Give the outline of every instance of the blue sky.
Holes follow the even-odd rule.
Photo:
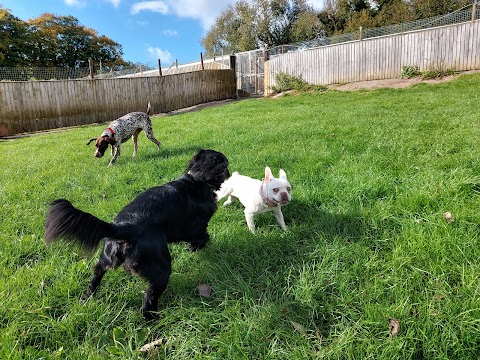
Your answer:
[[[215,18],[231,3],[235,3],[235,0],[170,0],[150,1],[128,0],[0,0],[0,4],[5,8],[9,9],[14,16],[24,20],[35,18],[46,12],[61,15],[71,15],[77,18],[80,23],[95,30],[101,35],[105,35],[123,46],[124,59],[157,67],[159,58],[163,67],[169,67],[177,58],[180,64],[191,61],[198,61],[203,48],[199,42],[214,22]],[[310,0],[309,3],[319,8],[324,0]]]

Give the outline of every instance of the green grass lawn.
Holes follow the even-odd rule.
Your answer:
[[[141,133],[137,157],[132,157],[133,142],[126,142],[115,167],[107,167],[110,156],[95,160],[93,146],[85,143],[102,132],[104,124],[0,142],[0,359],[127,359],[146,358],[137,349],[154,340],[163,339],[163,345],[149,358],[194,359],[478,359],[480,346],[480,149],[480,77],[479,73],[436,85],[420,84],[408,89],[383,89],[371,91],[309,93],[275,99],[251,99],[180,115],[153,118],[155,136],[163,143],[160,151]],[[211,244],[204,250],[191,254],[184,245],[172,244],[173,271],[167,289],[160,299],[160,320],[146,323],[140,313],[146,281],[128,274],[122,268],[107,273],[95,298],[85,303],[79,302],[99,253],[86,260],[79,248],[60,242],[48,248],[43,242],[43,222],[48,203],[57,198],[67,198],[76,206],[108,222],[141,191],[179,177],[192,155],[200,148],[214,148],[229,157],[231,171],[262,179],[266,164],[277,174],[283,167],[293,187],[293,202],[283,209],[289,231],[283,233],[270,212],[255,217],[257,235],[248,231],[240,203],[218,210],[210,222]],[[212,297],[200,298],[196,288],[203,283],[212,285]],[[392,336],[389,332],[389,318],[401,321],[399,333]],[[450,211],[455,222],[446,221],[443,214]]]

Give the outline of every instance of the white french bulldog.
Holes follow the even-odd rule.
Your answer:
[[[283,230],[287,230],[281,208],[281,207],[288,204],[291,200],[291,186],[287,179],[285,171],[281,169],[279,174],[279,178],[275,178],[272,174],[271,169],[267,166],[265,169],[265,177],[262,181],[241,175],[237,172],[234,172],[231,177],[224,182],[216,193],[218,201],[227,196],[229,198],[224,202],[223,206],[227,206],[237,199],[245,206],[244,212],[249,230],[255,234],[255,227],[253,219],[254,215],[272,210],[278,223]]]

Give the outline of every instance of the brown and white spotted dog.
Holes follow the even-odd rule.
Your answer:
[[[152,124],[149,116],[151,109],[149,102],[146,113],[142,112],[133,112],[125,115],[117,119],[110,123],[108,128],[104,130],[100,137],[91,139],[87,144],[88,145],[93,141],[95,141],[96,150],[94,156],[99,158],[103,156],[109,145],[112,145],[111,154],[112,158],[109,164],[109,166],[114,164],[121,152],[121,144],[131,138],[133,139],[134,147],[133,156],[135,156],[138,148],[137,139],[139,133],[143,130],[149,140],[156,144],[159,149],[161,144],[154,136],[152,129]]]

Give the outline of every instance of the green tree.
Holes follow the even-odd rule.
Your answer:
[[[253,9],[247,1],[241,0],[234,4],[227,7],[216,19],[214,24],[207,34],[202,38],[201,42],[208,55],[245,51],[258,48],[259,45],[256,38],[253,26],[254,20],[254,14]]]
[[[310,40],[316,37],[320,31],[320,24],[312,8],[307,4],[305,0],[256,0],[253,5],[257,15],[256,38],[262,43],[271,47],[301,41]]]
[[[303,0],[255,0],[251,2],[241,0],[229,6],[218,16],[213,25],[201,42],[208,54],[218,54],[220,48],[225,52],[233,52],[253,50],[265,45],[270,47],[295,42],[309,40],[319,36],[323,31],[323,26],[312,8]]]
[[[367,28],[397,24],[408,21],[443,15],[452,12],[470,4],[472,0],[376,0],[372,1],[362,0],[327,0],[324,7],[318,14],[319,19],[327,36],[357,31],[360,26]]]
[[[410,4],[412,9],[414,18],[416,19],[420,19],[429,17],[433,17],[439,15],[443,15],[454,11],[459,9],[472,3],[472,1],[468,0],[412,0]]]
[[[26,41],[28,34],[26,24],[18,18],[12,15],[10,11],[4,8],[0,5],[0,67],[6,67],[23,66],[28,65],[28,48],[26,45]]]
[[[94,30],[83,25],[74,16],[60,16],[48,13],[46,13],[28,22],[30,34],[30,39],[33,55],[31,59],[32,66],[82,67],[87,67],[89,58],[96,62],[100,61],[107,66],[124,65],[125,61],[122,58],[122,46],[109,38],[99,34]]]

